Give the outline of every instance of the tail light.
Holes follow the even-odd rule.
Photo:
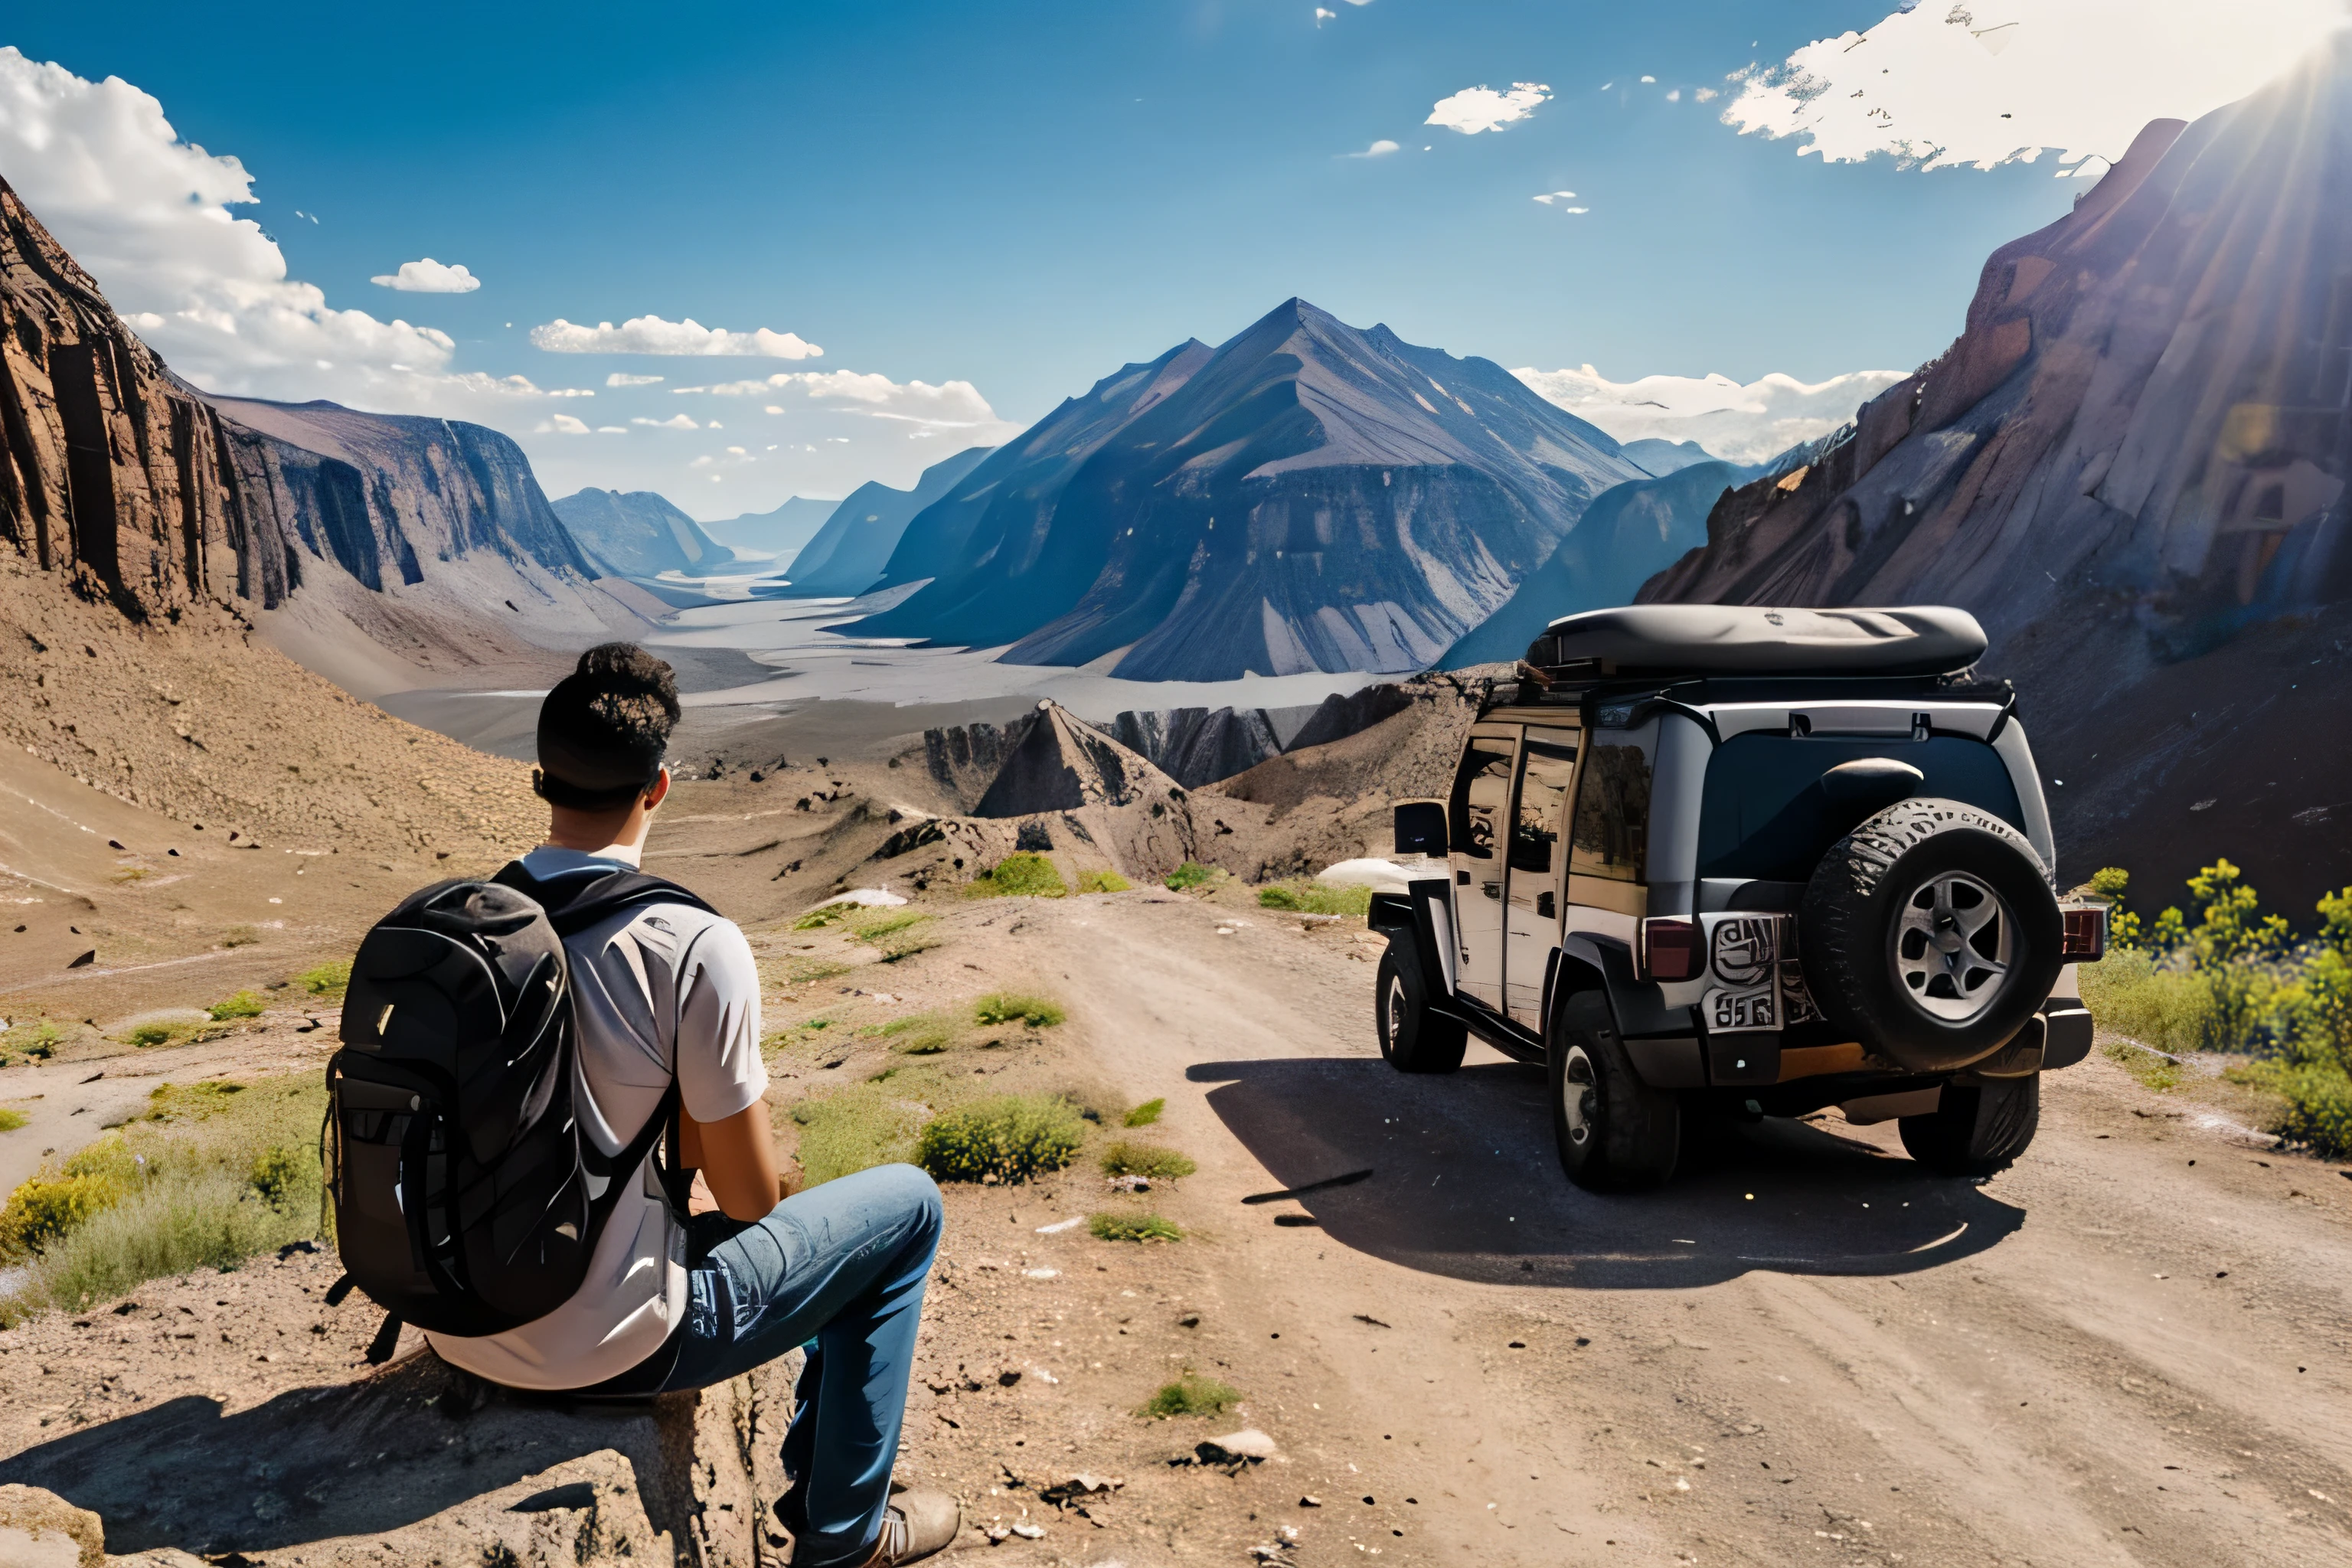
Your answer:
[[[2108,911],[2104,906],[2086,906],[2063,909],[2062,956],[2071,962],[2095,962],[2103,958],[2105,946]]]
[[[1701,946],[1699,928],[1694,921],[1674,918],[1644,918],[1639,924],[1636,958],[1637,973],[1645,980],[1663,982],[1686,981],[1701,973]]]

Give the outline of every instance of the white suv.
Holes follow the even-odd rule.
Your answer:
[[[1830,610],[1655,605],[1592,612],[1559,620],[1528,651],[1515,692],[1487,705],[1470,731],[1449,800],[1397,806],[1397,852],[1445,857],[1451,875],[1375,898],[1369,923],[1387,935],[1376,1009],[1383,1056],[1403,1072],[1453,1071],[1472,1033],[1509,1056],[1547,1066],[1562,1166],[1587,1187],[1647,1186],[1671,1176],[1688,1112],[1793,1116],[1834,1104],[1856,1123],[1895,1119],[1913,1157],[1951,1174],[1989,1174],[2021,1153],[2038,1125],[2039,1073],[2081,1061],[2093,1035],[2069,966],[2104,954],[2105,910],[2060,903],[2048,812],[2010,684],[1973,677],[1986,637],[1971,616],[1948,607]]]

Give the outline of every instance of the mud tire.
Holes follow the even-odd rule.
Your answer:
[[[1619,1037],[1605,999],[1594,993],[1570,997],[1559,1008],[1547,1049],[1549,1103],[1560,1162],[1565,1173],[1579,1185],[1598,1192],[1632,1191],[1658,1186],[1672,1177],[1680,1155],[1682,1108],[1675,1093],[1653,1088],[1640,1079]]]
[[[2027,840],[2007,823],[1979,809],[1944,798],[1904,800],[1865,820],[1825,856],[1808,884],[1800,913],[1800,956],[1814,1003],[1835,1027],[1915,1072],[1952,1071],[1989,1056],[2015,1036],[2049,994],[2062,967],[2063,921],[2046,868]],[[1927,973],[1942,961],[1931,942],[1947,942],[1951,963],[1969,972],[1957,981]],[[1990,908],[1990,923],[1964,932],[1950,919],[1981,919]],[[1973,958],[1971,952],[1998,945],[1998,955]]]
[[[2039,1074],[2021,1079],[1994,1080],[1977,1087],[1946,1086],[1938,1110],[1929,1114],[1900,1118],[1898,1128],[1900,1138],[1914,1160],[1940,1174],[1953,1176],[1988,1176],[2006,1168],[2025,1152],[2038,1131]]]
[[[1399,1071],[1412,1073],[1450,1073],[1460,1068],[1466,1050],[1468,1030],[1461,1022],[1433,1013],[1419,963],[1392,938],[1381,958],[1377,972],[1375,1019],[1382,1057]]]

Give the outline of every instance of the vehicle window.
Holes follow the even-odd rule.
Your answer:
[[[1565,800],[1572,780],[1575,748],[1570,732],[1554,731],[1562,737],[1558,741],[1540,740],[1530,731],[1519,797],[1515,815],[1508,855],[1509,867],[1518,871],[1550,875],[1555,869],[1554,852],[1561,827]]]
[[[1716,749],[1709,761],[1703,793],[1697,873],[1701,878],[1736,878],[1804,882],[1830,847],[1854,826],[1850,811],[1842,816],[1817,784],[1824,771],[1862,758],[1883,757],[1907,763],[1926,775],[1918,795],[1954,800],[1980,808],[2025,831],[2018,796],[2002,759],[1989,744],[1962,736],[1935,736],[1923,741],[1880,737],[1802,737],[1753,732],[1735,737]]]
[[[1506,737],[1473,737],[1460,764],[1449,805],[1450,848],[1456,853],[1481,859],[1492,858],[1501,819],[1507,806],[1515,743]]]
[[[1633,731],[1596,731],[1587,735],[1585,762],[1577,795],[1571,838],[1570,874],[1633,882],[1643,879],[1652,777],[1652,753],[1655,744],[1655,720]]]

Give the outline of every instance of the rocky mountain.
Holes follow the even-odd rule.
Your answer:
[[[925,469],[913,489],[902,491],[877,482],[866,483],[837,505],[789,564],[794,593],[814,597],[856,596],[880,582],[893,552],[915,515],[942,498],[993,449],[972,447]]]
[[[666,572],[702,574],[736,563],[732,550],[713,539],[697,521],[656,491],[619,492],[591,487],[550,503],[563,525],[604,570],[598,574],[652,577]]]
[[[856,635],[917,636],[965,646],[1012,644],[1007,661],[1077,666],[1119,653],[1111,673],[1131,679],[1214,679],[1316,669],[1398,671],[1423,668],[1505,601],[1601,490],[1643,474],[1607,436],[1545,401],[1496,364],[1404,343],[1383,325],[1362,331],[1294,299],[1213,351],[1189,342],[1148,364],[1127,366],[991,456],[909,524],[886,570],[884,584],[929,583],[890,610],[854,624]]]
[[[731,550],[780,570],[788,566],[823,528],[840,504],[835,500],[794,496],[768,512],[748,513],[706,525],[709,534]]]
[[[2179,878],[2221,853],[2246,867],[2264,893],[2305,921],[2317,892],[2347,879],[2341,849],[2352,814],[2352,732],[2340,715],[2352,572],[2346,489],[2352,468],[2352,42],[2340,37],[2290,76],[2190,125],[2158,121],[2067,216],[1993,253],[1951,350],[1862,407],[1854,434],[1802,471],[1734,491],[1709,518],[1706,543],[1644,588],[1645,599],[1796,604],[1952,602],[1974,611],[1993,638],[1987,668],[2019,679],[2072,876],[2105,862],[2126,865],[2152,899],[2178,899]]]
[[[1706,520],[1720,496],[1755,475],[1752,468],[1706,460],[1670,470],[1664,477],[1633,480],[1609,489],[1597,498],[1540,566],[1524,579],[1507,601],[1452,647],[1437,664],[1447,669],[1519,659],[1530,643],[1559,616],[1630,603],[1646,579],[1706,541]]]
[[[211,824],[239,847],[281,833],[323,847],[476,853],[525,832],[533,814],[522,770],[387,717],[270,647],[275,631],[331,643],[330,626],[383,662],[471,658],[524,645],[515,624],[577,624],[595,590],[511,442],[477,426],[375,420],[329,405],[215,405],[180,381],[116,317],[93,282],[0,181],[0,632],[14,651],[0,666],[0,743],[142,808]],[[464,616],[450,563],[470,556],[480,592],[538,596],[491,619]],[[337,608],[383,605],[363,627]]]

